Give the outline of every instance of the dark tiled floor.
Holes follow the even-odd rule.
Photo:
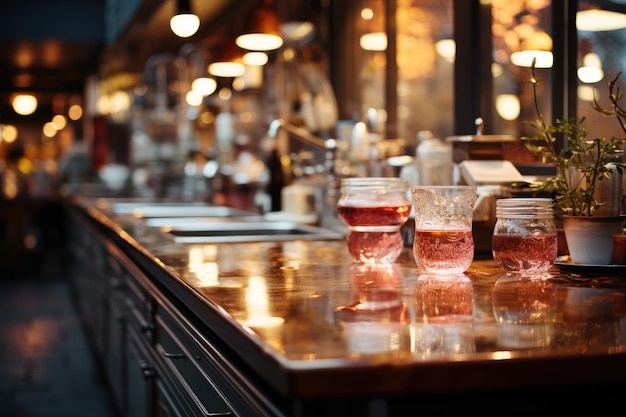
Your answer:
[[[15,417],[114,417],[103,382],[90,350],[86,335],[71,299],[69,281],[60,275],[41,274],[33,278],[19,278],[0,273],[0,415]]]

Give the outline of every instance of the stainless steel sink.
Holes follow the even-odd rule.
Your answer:
[[[217,243],[240,242],[281,241],[304,240],[335,240],[343,238],[343,234],[335,231],[314,226],[285,221],[225,221],[217,222],[189,223],[173,221],[170,225],[160,226],[160,230],[168,237],[176,242],[185,243]]]
[[[139,218],[198,217],[259,217],[261,216],[254,212],[223,206],[214,206],[203,203],[187,202],[136,202],[129,201],[125,202],[112,202],[107,208],[116,214],[123,215],[132,215]]]
[[[192,217],[259,217],[259,215],[253,212],[222,206],[196,205],[169,205],[139,206],[132,211],[132,215],[139,218]]]

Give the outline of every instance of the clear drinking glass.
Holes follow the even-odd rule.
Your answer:
[[[434,274],[457,274],[465,272],[472,262],[474,255],[474,244],[472,228],[473,211],[477,193],[477,186],[412,186],[411,190],[412,200],[415,217],[415,235],[413,245],[413,253],[416,264],[421,271]]]
[[[394,262],[400,254],[404,245],[400,229],[403,224],[408,220],[411,204],[407,196],[408,185],[406,181],[396,177],[361,177],[343,179],[341,185],[341,196],[337,205],[338,214],[341,219],[349,228],[347,239],[348,249],[354,261],[363,262]]]

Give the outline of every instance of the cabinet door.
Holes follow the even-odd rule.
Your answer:
[[[118,300],[118,297],[112,296],[110,302],[109,333],[107,355],[104,362],[108,381],[118,410],[122,410],[126,408],[126,394],[127,390],[126,369],[126,355],[124,350],[127,344],[126,339],[126,318],[124,314],[124,304]]]
[[[134,331],[130,330],[127,332],[126,355],[126,372],[128,384],[127,389],[126,417],[149,417],[153,416],[153,402],[154,398],[153,394],[154,378],[155,374],[153,362],[143,346],[140,337]]]
[[[176,399],[176,396],[171,393],[164,384],[157,380],[155,386],[156,391],[155,410],[155,417],[184,417],[188,415],[188,413],[184,412],[182,407]]]
[[[236,415],[232,410],[231,401],[224,394],[222,390],[200,364],[207,360],[190,351],[195,351],[192,340],[188,338],[168,311],[159,307],[155,320],[156,334],[155,352],[156,358],[159,362],[162,375],[167,381],[173,381],[181,403],[187,406],[191,411],[192,415],[231,416]]]

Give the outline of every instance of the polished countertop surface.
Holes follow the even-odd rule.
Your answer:
[[[164,272],[159,280],[169,280],[191,309],[258,376],[283,395],[310,398],[327,395],[378,395],[547,386],[561,384],[626,383],[626,267],[610,266],[601,270],[554,267],[545,274],[529,277],[504,272],[490,259],[476,259],[466,273],[450,277],[419,274],[410,247],[406,247],[395,264],[368,265],[352,263],[343,239],[328,240],[198,244],[178,243],[164,237],[159,229],[130,214],[116,214],[109,210],[106,199],[76,199],[74,203]]]

